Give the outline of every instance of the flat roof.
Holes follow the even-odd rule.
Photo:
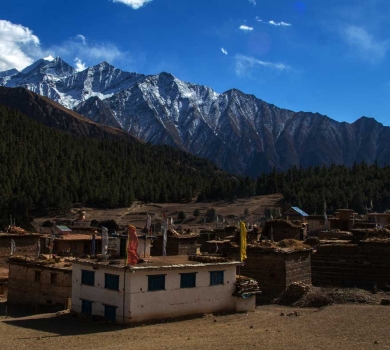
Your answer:
[[[128,269],[134,272],[146,270],[162,270],[187,269],[196,267],[227,266],[234,266],[243,265],[243,263],[238,261],[230,261],[226,258],[218,258],[210,257],[210,262],[198,261],[196,260],[196,256],[191,256],[195,260],[190,260],[188,255],[176,255],[174,256],[153,256],[134,266],[128,266]],[[106,261],[98,261],[94,259],[74,259],[72,263],[82,265],[98,267],[104,267],[116,269],[123,269],[124,265],[124,259],[118,259]],[[202,255],[202,260],[207,260]]]
[[[88,240],[92,240],[92,236],[89,234],[67,234],[65,235],[55,235],[55,240],[66,241],[77,241]],[[43,238],[51,238],[51,235],[49,234],[44,234],[40,236]],[[100,240],[102,239],[101,236],[95,236],[95,240]]]
[[[52,259],[30,258],[22,256],[13,256],[8,258],[10,264],[14,264],[32,267],[33,268],[42,267],[40,268],[67,270],[72,270],[72,265],[69,259]]]

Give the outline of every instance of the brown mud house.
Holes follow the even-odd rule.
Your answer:
[[[188,232],[180,233],[178,231],[172,230],[168,230],[167,236],[166,253],[168,256],[173,255],[188,255],[196,253],[197,245],[197,241],[200,235],[197,233],[186,233]],[[157,234],[152,246],[151,251],[151,256],[161,256],[163,251],[163,234]]]
[[[8,302],[10,304],[42,306],[47,306],[59,309],[63,309],[67,307],[71,297],[72,279],[72,270],[71,263],[58,259],[33,259],[25,257],[16,256],[9,258]]]
[[[308,215],[308,214],[301,209],[297,207],[291,207],[291,208],[287,210],[282,213],[283,218],[287,220],[298,220],[304,223],[307,223]]]
[[[272,220],[266,222],[262,231],[262,238],[268,239],[272,239],[276,242],[286,239],[290,239],[303,240],[306,238],[307,234],[306,228],[306,224],[302,223],[299,221],[294,221],[294,222],[282,219],[278,219]]]
[[[7,260],[11,253],[11,241],[13,240],[15,243],[15,254],[23,256],[32,257],[36,257],[37,253],[37,243],[40,238],[40,234],[30,233],[24,230],[17,233],[10,232],[8,233],[0,233],[0,267],[7,267]]]
[[[312,275],[313,285],[324,286],[356,287],[371,289],[377,287],[380,289],[390,290],[390,231],[385,229],[380,230],[377,229],[373,230],[352,230],[353,238],[351,241],[329,241],[320,245],[312,255]]]
[[[289,240],[279,242],[280,246],[268,242],[253,244],[248,244],[246,253],[247,257],[243,265],[238,272],[239,273],[254,279],[258,282],[262,294],[257,295],[257,301],[261,303],[269,301],[279,296],[285,291],[288,286],[294,282],[300,282],[311,285],[311,257],[312,249],[308,246],[304,245],[300,242]],[[239,257],[239,246],[235,243],[231,243],[225,247],[226,254],[230,259]]]

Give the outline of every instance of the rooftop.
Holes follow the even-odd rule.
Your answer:
[[[238,261],[232,261],[225,258],[211,259],[207,259],[207,262],[198,260],[206,260],[201,258],[197,260],[196,256],[178,255],[173,256],[158,256],[152,257],[139,263],[135,266],[128,266],[128,269],[135,272],[145,270],[162,270],[181,269],[199,267],[215,266],[242,265],[242,263]],[[106,267],[117,269],[124,267],[124,260],[116,260],[100,261],[93,259],[74,259],[74,264],[88,265]]]
[[[92,236],[89,234],[68,234],[64,235],[57,235],[55,236],[55,240],[73,241],[92,240]],[[44,234],[40,236],[46,238],[50,238],[52,236],[48,234]],[[95,236],[96,241],[97,240],[101,240],[101,236]]]
[[[308,217],[308,214],[298,207],[292,207],[292,209],[301,215],[306,217],[307,215]]]
[[[57,258],[55,259],[50,259],[43,255],[39,258],[30,258],[22,256],[13,256],[8,258],[9,262],[22,265],[27,265],[33,267],[42,267],[55,269],[70,270],[72,269],[72,265],[70,259],[61,259]]]

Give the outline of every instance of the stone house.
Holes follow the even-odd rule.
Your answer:
[[[259,244],[257,245],[247,245],[247,258],[238,273],[252,278],[257,281],[263,294],[257,296],[257,302],[267,302],[279,296],[285,291],[288,286],[294,282],[301,282],[311,285],[311,258],[312,248],[301,245],[286,247],[278,247],[274,245],[268,245]],[[234,258],[238,257],[239,251],[237,245],[231,244],[226,248],[228,258]]]
[[[92,235],[84,234],[72,234],[56,235],[55,238],[53,248],[53,254],[62,256],[66,256],[70,255],[77,256],[87,254],[89,255],[92,254]],[[50,244],[51,235],[41,235],[41,252],[45,254],[49,254],[50,252],[49,244]],[[95,235],[95,254],[101,253],[101,236]]]
[[[72,311],[79,314],[100,316],[110,321],[121,323],[141,322],[149,320],[217,312],[228,312],[254,310],[255,306],[255,297],[241,298],[232,294],[236,291],[236,267],[242,263],[221,258],[217,261],[209,262],[196,261],[196,256],[190,260],[188,256],[167,256],[165,257],[155,257],[150,261],[127,267],[123,266],[123,261],[115,261],[101,262],[77,259],[73,263],[72,300]]]
[[[15,304],[45,306],[49,306],[61,309],[66,308],[71,297],[71,292],[72,274],[71,263],[52,259],[48,260],[34,259],[16,256],[9,258],[8,298],[7,299],[8,303]]]
[[[196,233],[184,234],[177,233],[176,231],[168,230],[167,242],[166,249],[166,253],[168,256],[173,255],[188,255],[196,253],[197,242],[200,235]],[[163,235],[158,234],[153,242],[153,245],[151,249],[151,256],[161,256],[163,251]]]
[[[384,227],[388,227],[390,224],[390,213],[368,213],[367,216],[368,221],[373,224],[383,228]]]
[[[308,214],[298,207],[291,207],[291,208],[283,212],[282,215],[286,220],[298,220],[307,224]]]
[[[264,227],[262,231],[262,238],[271,239],[273,235],[273,241],[277,242],[286,239],[290,239],[303,240],[306,238],[307,234],[306,228],[306,224],[302,223],[299,221],[292,222],[287,220],[279,219],[275,219],[277,220],[272,220],[265,222]]]
[[[16,249],[14,253],[21,256],[32,257],[36,257],[37,253],[37,243],[40,238],[39,234],[25,232],[17,234],[13,233],[0,233],[0,267],[4,267],[7,268],[7,260],[11,253],[11,240],[14,240]]]
[[[334,230],[338,229],[342,231],[351,231],[353,227],[354,223],[354,219],[356,214],[352,209],[339,209],[335,211],[335,213],[334,218],[330,218],[329,221],[330,230]]]
[[[312,255],[312,274],[313,284],[317,286],[330,286],[353,287],[366,288],[371,289],[375,286],[381,289],[390,290],[390,238],[381,239],[375,238],[369,238],[351,242],[344,242],[340,241],[331,243],[321,244]]]

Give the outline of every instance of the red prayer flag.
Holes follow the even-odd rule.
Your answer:
[[[136,233],[136,229],[133,225],[128,225],[128,235],[127,256],[127,265],[135,265],[137,264],[139,260],[137,252],[138,246],[138,238]]]

